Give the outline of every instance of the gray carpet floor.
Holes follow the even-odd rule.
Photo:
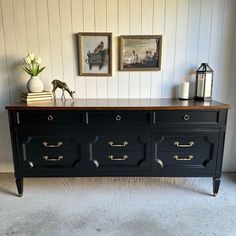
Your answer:
[[[212,178],[68,178],[24,179],[24,194],[22,198],[17,198],[13,174],[0,174],[0,235],[49,236],[97,236],[177,236],[193,235],[220,236],[236,236],[236,174],[223,174],[219,195],[212,198]]]

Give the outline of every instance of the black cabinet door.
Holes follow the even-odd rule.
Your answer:
[[[151,164],[152,174],[158,176],[192,176],[211,175],[215,172],[218,146],[219,131],[198,131],[188,132],[180,132],[158,133],[153,134],[152,139],[152,143]]]

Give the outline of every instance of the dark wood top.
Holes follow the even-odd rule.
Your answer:
[[[6,106],[5,108],[8,110],[209,110],[230,109],[230,105],[218,102],[213,100],[211,101],[200,101],[190,100],[168,99],[162,99],[77,99],[75,100],[69,99],[64,102],[59,99],[47,101],[34,102],[28,103],[22,102]]]

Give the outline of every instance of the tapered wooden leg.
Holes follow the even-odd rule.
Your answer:
[[[23,194],[23,178],[16,178],[16,184],[19,196],[20,198]]]
[[[220,184],[221,181],[220,178],[215,178],[214,176],[213,181],[213,196],[217,196]]]

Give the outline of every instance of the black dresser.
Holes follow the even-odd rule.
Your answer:
[[[213,177],[213,195],[217,194],[219,189],[223,156],[224,141],[227,116],[227,112],[230,106],[216,101],[204,102],[198,102],[193,100],[183,101],[176,99],[118,99],[91,99],[85,100],[80,99],[73,101],[69,99],[65,102],[58,100],[46,102],[26,103],[13,104],[5,107],[9,113],[9,117],[16,182],[19,195],[23,194],[23,177],[63,177],[104,176],[145,176],[192,177]]]

